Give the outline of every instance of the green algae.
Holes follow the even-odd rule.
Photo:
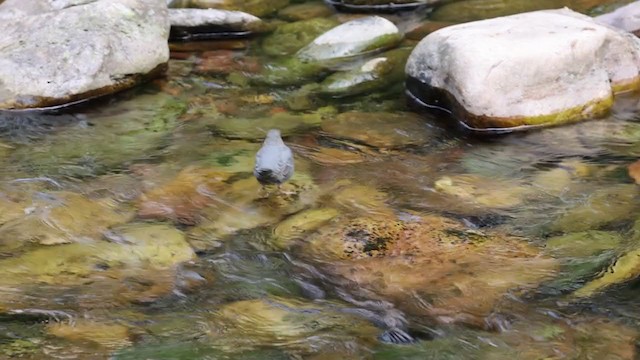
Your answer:
[[[312,41],[318,36],[339,24],[336,20],[329,18],[316,18],[313,19],[284,24],[278,27],[274,33],[266,37],[262,42],[262,48],[265,54],[275,56],[292,55]]]
[[[114,109],[112,114],[98,116],[85,122],[80,122],[51,136],[46,136],[31,144],[17,148],[11,155],[10,160],[20,163],[21,167],[35,175],[61,175],[77,177],[98,175],[136,160],[150,158],[162,146],[177,123],[177,119],[186,109],[186,104],[162,94],[148,95],[136,98],[136,109],[124,116],[119,113],[131,105],[126,102],[119,104],[120,109]]]

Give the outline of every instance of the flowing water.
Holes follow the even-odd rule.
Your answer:
[[[59,113],[18,112],[0,114],[0,358],[57,359],[635,359],[640,319],[636,278],[640,273],[639,191],[629,167],[640,155],[640,93],[618,95],[610,115],[572,125],[492,138],[474,138],[440,126],[450,120],[441,114],[416,112],[408,106],[400,80],[364,95],[333,99],[305,92],[304,82],[285,87],[252,83],[250,74],[269,61],[260,37],[207,43],[208,52],[184,50],[186,45],[175,45],[167,76],[121,94]],[[252,175],[253,159],[267,130],[280,127],[296,158],[296,175],[280,189],[261,189]],[[500,9],[498,2],[467,1],[474,7]],[[457,20],[439,14],[449,22],[474,18],[476,13],[460,13]],[[600,5],[579,1],[585,12]]]

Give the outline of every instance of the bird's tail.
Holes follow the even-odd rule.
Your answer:
[[[273,183],[277,183],[278,179],[275,173],[270,169],[256,169],[255,174],[255,175],[259,182],[263,183],[264,184]]]

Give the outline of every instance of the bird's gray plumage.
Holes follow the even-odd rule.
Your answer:
[[[294,169],[294,163],[293,154],[290,148],[285,145],[281,137],[279,130],[273,129],[268,132],[263,144],[256,156],[256,160],[254,170],[254,175],[262,185],[276,184],[279,185],[287,181],[293,175]]]

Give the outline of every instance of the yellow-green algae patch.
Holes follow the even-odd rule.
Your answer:
[[[458,119],[469,130],[481,132],[526,130],[531,128],[551,126],[572,123],[591,118],[597,118],[606,115],[613,106],[615,99],[614,95],[640,89],[640,76],[611,84],[612,93],[604,98],[596,99],[581,105],[556,112],[542,115],[534,116],[492,117],[493,116],[472,114],[463,107],[453,94],[443,89],[429,86],[414,79],[408,79],[408,89],[420,102],[429,99],[428,104],[436,103],[441,107],[450,111],[454,118]],[[427,90],[417,90],[421,87]]]

